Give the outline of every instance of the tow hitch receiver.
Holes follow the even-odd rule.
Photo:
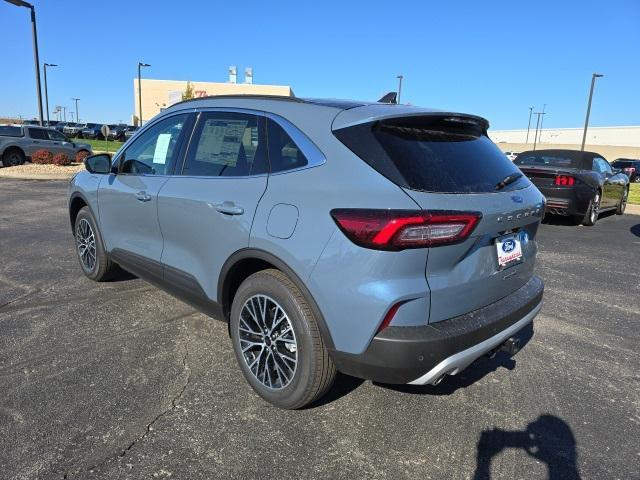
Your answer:
[[[520,349],[520,339],[515,337],[510,337],[502,344],[494,349],[490,351],[485,355],[490,358],[494,358],[496,354],[500,351],[507,353],[510,356],[514,356]]]

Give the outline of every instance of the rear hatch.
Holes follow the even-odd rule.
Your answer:
[[[431,292],[430,323],[437,322],[481,308],[503,298],[524,285],[532,277],[536,250],[534,240],[543,210],[543,197],[537,189],[505,156],[486,135],[487,122],[477,117],[429,112],[423,115],[397,116],[355,124],[334,130],[334,134],[355,153],[377,171],[395,183],[425,211],[479,212],[481,219],[469,237],[459,243],[430,247],[425,272]],[[505,259],[504,249],[498,253],[506,241],[511,249],[515,243],[522,256],[501,266],[498,258]]]

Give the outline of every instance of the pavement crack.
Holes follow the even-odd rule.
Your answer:
[[[182,359],[183,372],[186,372],[186,377],[178,392],[172,397],[169,408],[167,408],[154,417],[146,426],[143,433],[129,443],[129,445],[118,454],[108,457],[96,464],[86,469],[87,472],[91,473],[95,470],[113,461],[126,457],[131,450],[139,443],[145,439],[153,429],[154,424],[160,419],[174,411],[191,381],[191,368],[188,361],[189,357],[189,348],[192,340],[187,332],[187,339],[182,346],[184,351]],[[82,469],[78,469],[71,472],[64,473],[63,479],[71,478],[71,476],[77,474]]]

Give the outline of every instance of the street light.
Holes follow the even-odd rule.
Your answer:
[[[527,129],[526,142],[524,143],[528,144],[528,140],[530,128],[532,115],[534,107],[532,106],[533,107],[529,107],[530,112],[529,116],[528,127]]]
[[[535,132],[534,139],[534,143],[533,150],[537,149],[536,148],[537,141],[538,137],[538,130],[540,123],[541,116],[545,115],[545,113],[543,112],[534,112],[535,115],[537,115],[536,131]]]
[[[70,98],[75,101],[75,105],[76,109],[75,114],[76,112],[76,123],[79,123],[79,118],[78,101],[81,99],[79,98]]]
[[[139,125],[141,128],[142,124],[142,103],[141,82],[141,68],[144,67],[150,67],[151,65],[146,63],[140,62],[138,64],[138,83],[139,105]]]
[[[397,75],[396,79],[397,78],[399,80],[398,91],[396,102],[398,105],[400,102],[401,91],[402,85],[403,75]]]
[[[44,77],[45,93],[46,111],[47,125],[48,127],[50,122],[49,115],[48,91],[47,76],[47,67],[55,67],[59,66],[56,64],[52,64],[44,63]]]
[[[543,105],[542,115],[540,123],[539,135],[538,139],[542,144],[541,140],[544,118],[546,108],[546,104]]]
[[[587,109],[584,129],[582,143],[581,147],[581,151],[584,151],[589,120],[591,107],[594,88],[596,78],[603,77],[603,74],[593,73],[591,83]]]
[[[31,10],[32,33],[34,54],[37,91],[38,102],[39,120],[40,125],[43,126],[43,114],[41,93],[40,70],[40,66],[38,50],[37,36],[36,19],[34,6],[26,1],[18,0],[4,0],[16,6],[28,8]]]

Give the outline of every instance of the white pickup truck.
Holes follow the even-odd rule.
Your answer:
[[[73,159],[79,151],[85,151],[89,154],[92,154],[91,146],[87,144],[79,143],[74,142],[61,133],[53,129],[30,125],[0,125],[0,158],[4,167],[24,164],[36,150],[47,150],[54,154],[60,153],[64,153]]]

